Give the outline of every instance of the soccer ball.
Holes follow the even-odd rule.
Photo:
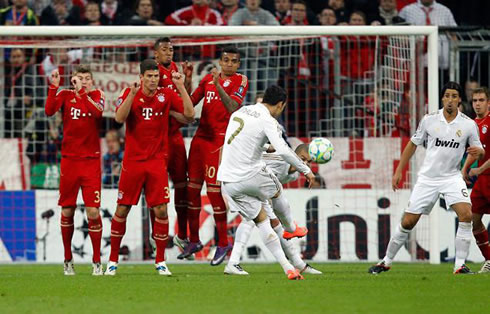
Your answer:
[[[309,153],[311,158],[313,162],[320,164],[324,164],[328,162],[332,159],[334,152],[334,148],[332,144],[328,139],[324,138],[315,138],[309,145]]]

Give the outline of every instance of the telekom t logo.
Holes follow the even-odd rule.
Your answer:
[[[214,98],[215,94],[216,93],[212,91],[208,91],[206,97],[207,103],[210,103],[213,98]]]
[[[79,118],[81,114],[81,110],[76,108],[71,107],[73,108],[71,108],[71,113],[72,119],[79,119]]]
[[[144,120],[150,120],[150,118],[152,115],[152,108],[143,108],[143,112]]]

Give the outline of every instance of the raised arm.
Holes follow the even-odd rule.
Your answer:
[[[213,77],[213,82],[217,90],[221,100],[224,105],[228,111],[229,112],[231,113],[237,110],[240,106],[240,104],[235,100],[230,97],[219,83],[219,74],[218,69],[214,68],[210,71]]]
[[[175,71],[172,75],[172,80],[176,86],[181,97],[183,102],[183,110],[184,108],[183,114],[185,118],[186,118],[188,122],[192,122],[194,119],[195,113],[193,104],[191,99],[185,87],[184,82],[184,75],[180,73],[176,72]]]
[[[116,111],[115,118],[116,122],[120,123],[124,123],[126,120],[130,112],[134,98],[140,87],[140,83],[141,82],[137,81],[132,83],[130,90],[126,97],[124,98],[124,93],[123,96],[122,94],[120,99],[124,99],[119,107],[118,107]]]
[[[71,82],[74,87],[76,92],[81,99],[84,104],[89,111],[91,113],[97,117],[102,117],[104,109],[104,105],[105,97],[103,92],[101,91],[93,98],[89,96],[85,88],[83,88],[80,79],[76,76],[71,77]]]
[[[60,80],[60,76],[58,70],[56,69],[51,72],[51,80],[50,78],[51,83],[48,90],[48,94],[46,100],[45,108],[45,112],[47,116],[51,116],[55,114],[60,109],[63,104],[63,98],[61,95],[57,95],[57,91],[59,87]]]

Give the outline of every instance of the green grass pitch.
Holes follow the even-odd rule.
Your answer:
[[[366,273],[370,264],[357,264],[331,263],[314,265],[325,273],[319,276],[308,275],[303,281],[288,281],[277,264],[244,264],[243,267],[252,275],[243,277],[223,275],[224,266],[212,267],[206,264],[188,264],[168,265],[173,273],[172,277],[157,276],[151,264],[134,265],[120,264],[116,277],[94,277],[90,275],[91,265],[76,265],[77,276],[65,277],[62,273],[62,265],[0,265],[0,313],[107,313],[111,314],[132,313],[297,313],[483,313],[488,310],[490,275],[452,275],[452,264],[433,265],[423,264],[397,264],[388,272],[376,276]],[[472,270],[479,270],[480,264],[469,264]]]

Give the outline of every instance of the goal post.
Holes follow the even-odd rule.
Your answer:
[[[139,59],[139,47],[150,47],[155,38],[168,36],[177,39],[174,46],[179,48],[179,57],[196,53],[209,53],[209,65],[204,61],[199,64],[203,73],[213,64],[215,46],[230,43],[237,45],[239,51],[246,51],[241,70],[249,76],[250,88],[247,103],[252,103],[254,94],[260,92],[269,81],[281,81],[293,97],[286,109],[291,111],[282,118],[292,144],[317,136],[332,137],[337,156],[328,165],[315,166],[315,171],[324,176],[330,173],[351,173],[342,183],[332,182],[310,199],[307,206],[329,199],[329,205],[315,212],[314,206],[307,210],[307,217],[317,217],[329,228],[320,230],[315,243],[297,242],[308,257],[313,252],[324,255],[319,261],[344,258],[329,246],[351,252],[345,261],[376,260],[379,255],[371,252],[381,247],[382,238],[374,233],[382,226],[385,194],[391,193],[391,175],[401,151],[402,136],[393,134],[392,130],[399,104],[407,98],[411,133],[423,113],[436,111],[439,107],[438,74],[438,28],[434,26],[204,26],[197,27],[184,26],[20,26],[0,28],[0,55],[16,47],[46,50],[50,48],[72,49],[70,57],[88,50],[99,59],[90,61],[97,73],[93,76],[104,75],[105,89],[111,89],[111,73],[104,73],[104,69],[115,69],[127,60],[135,64]],[[429,263],[440,264],[440,219],[438,210],[434,210],[428,218],[428,226],[424,231],[424,247],[429,253]],[[419,164],[413,160],[403,188],[407,190],[413,186]],[[301,62],[310,55],[322,60],[317,64],[322,72],[321,77]],[[377,153],[389,158],[386,165],[371,166],[371,172],[363,172]],[[384,113],[376,109],[384,94],[389,94],[390,102],[386,104],[389,112]],[[21,135],[9,137],[22,137],[34,127],[31,117],[23,123]],[[56,197],[44,194],[35,198],[46,203],[42,205],[44,210],[56,204],[46,205]],[[358,223],[355,213],[345,209],[357,206],[363,209],[363,221]],[[351,230],[350,221],[357,227],[367,225],[364,238]],[[346,56],[357,53],[360,65],[353,69]],[[336,225],[340,231],[355,235],[338,240],[333,230]],[[302,78],[293,82],[282,76],[290,74],[292,68]],[[402,197],[395,196],[396,211],[400,209],[407,197],[405,192]],[[196,127],[185,128],[184,135],[190,139]],[[416,49],[423,41],[427,42],[427,54]],[[376,201],[383,206],[366,207],[365,200]],[[370,50],[365,55],[362,49],[363,41],[368,42]],[[366,152],[368,145],[387,152]],[[8,147],[22,147],[22,140],[14,144],[8,139]],[[370,253],[359,253],[365,249],[358,242],[365,241]],[[51,185],[46,178],[43,188],[55,188],[55,182]],[[45,88],[46,74],[41,75],[36,72],[33,76],[43,79]],[[318,91],[312,80],[322,85],[325,91]],[[424,71],[426,61],[427,79],[419,80]],[[365,186],[355,180],[359,177],[366,178]],[[67,73],[75,67],[66,60]],[[2,65],[0,72],[2,80],[7,77]],[[360,70],[362,63],[371,63],[369,68]],[[135,77],[135,72],[128,67],[123,69]],[[410,260],[418,260],[416,251]],[[49,173],[56,173],[56,168],[49,168]],[[362,112],[363,118],[356,117],[357,112]],[[384,233],[390,234],[389,224]],[[1,99],[6,99],[10,96],[5,93]],[[305,101],[300,105],[293,100]],[[109,193],[110,197],[118,197],[113,193]],[[117,87],[126,86],[124,81]],[[357,71],[355,77],[348,75]],[[300,184],[288,187],[298,188]],[[32,141],[45,141],[38,138]],[[34,175],[31,169],[31,182]],[[365,56],[373,60],[364,60]]]

